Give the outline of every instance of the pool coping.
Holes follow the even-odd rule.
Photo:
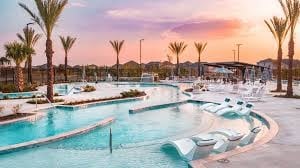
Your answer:
[[[223,153],[207,157],[202,159],[191,161],[187,164],[189,164],[189,167],[196,168],[206,168],[205,164],[223,159],[236,155],[252,150],[261,146],[269,142],[278,134],[279,128],[278,124],[270,117],[267,115],[261,112],[253,110],[252,113],[252,114],[260,117],[266,121],[268,125],[269,129],[267,134],[263,137],[257,141],[251,144]]]
[[[6,154],[8,153],[26,149],[31,148],[38,147],[41,145],[49,144],[50,143],[68,138],[83,134],[87,133],[97,128],[105,127],[115,121],[115,118],[113,117],[109,117],[111,118],[107,118],[100,121],[95,124],[90,125],[83,128],[79,128],[68,132],[62,133],[57,135],[39,139],[26,142],[12,145],[1,147],[0,148],[0,155],[2,154]]]
[[[81,104],[77,105],[57,105],[54,107],[61,108],[67,108],[75,110],[76,109],[80,109],[89,107],[94,106],[103,105],[117,102],[120,103],[132,101],[143,100],[147,98],[148,96],[149,95],[145,95],[143,96],[131,98],[118,99],[102,101],[98,101],[94,102]]]

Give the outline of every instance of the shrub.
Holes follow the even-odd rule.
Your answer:
[[[138,97],[146,95],[145,92],[136,90],[137,89],[133,90],[131,89],[130,91],[126,91],[119,94],[121,94],[123,98],[134,97]]]
[[[4,113],[3,112],[5,108],[4,106],[0,106],[0,113]]]
[[[13,84],[0,84],[0,91],[4,93],[11,93],[18,92],[18,88]],[[39,85],[33,84],[32,85],[28,85],[24,86],[23,92],[37,91],[37,86]]]
[[[18,104],[14,106],[13,105],[12,112],[15,114],[19,113],[22,107],[22,105],[20,104]]]
[[[32,104],[37,104],[35,103],[40,104],[48,104],[49,103],[47,99],[35,99],[37,100],[33,99],[28,101],[25,103]],[[54,99],[54,103],[64,102],[64,99]]]
[[[85,89],[82,91],[87,92],[92,92],[96,90],[97,89],[93,86],[87,85],[86,86],[82,88]]]

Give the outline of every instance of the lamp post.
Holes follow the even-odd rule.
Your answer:
[[[144,41],[144,39],[140,39],[140,76],[142,76],[142,41]]]
[[[30,38],[28,38],[29,34],[29,25],[33,25],[35,23],[31,22],[29,23],[27,23],[26,26],[26,30],[27,38],[25,36],[25,40],[26,38],[27,40],[26,43],[28,47],[32,47],[28,45],[30,45],[28,39]],[[28,77],[27,81],[31,84],[32,82],[31,73],[31,69],[29,69],[29,64],[27,61],[27,79]]]
[[[242,44],[236,44],[238,49],[238,62],[240,62],[240,46],[244,45]]]
[[[236,50],[232,50],[233,51],[234,59],[234,63],[236,60]]]

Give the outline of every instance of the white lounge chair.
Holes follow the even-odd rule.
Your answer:
[[[263,86],[261,87],[260,87],[255,91],[257,92],[251,93],[253,94],[247,96],[243,96],[242,99],[249,102],[255,102],[262,101],[263,96],[265,92],[265,87]]]
[[[219,130],[205,134],[200,134],[192,137],[193,140],[196,141],[208,139],[213,139],[217,141],[213,148],[213,151],[219,153],[225,152],[233,149],[237,147],[240,142],[241,138],[245,135],[230,129],[219,129]]]
[[[243,146],[253,143],[255,139],[258,134],[262,129],[260,127],[256,127],[254,128],[251,130],[250,130],[249,134],[242,138],[239,145],[242,146]]]
[[[163,147],[166,146],[170,146],[170,145],[176,148],[177,150],[177,151],[182,158],[183,160],[190,161],[208,156],[212,150],[214,145],[218,142],[214,139],[200,140],[196,142],[191,139],[187,138],[184,138],[184,139],[173,141],[169,141],[164,144]]]
[[[216,113],[216,112],[221,110],[224,109],[231,107],[230,106],[230,102],[226,103],[223,103],[219,105],[213,106],[211,106],[205,109],[205,111],[211,112],[212,113]]]
[[[232,87],[232,89],[230,93],[235,94],[237,94],[239,91],[239,85],[238,84],[234,84]]]
[[[235,149],[239,144],[241,140],[244,136],[244,134],[240,133],[230,129],[221,129],[211,133],[212,134],[219,134],[224,136],[228,139],[222,139],[223,141],[224,142],[220,141],[214,147],[214,151],[218,153],[221,153]]]
[[[231,112],[234,112],[242,110],[244,102],[242,101],[237,101],[237,102],[233,107],[229,107],[221,109],[215,112],[216,114],[220,116]]]
[[[206,110],[208,108],[217,107],[215,106],[229,107],[229,102],[230,104],[231,100],[230,98],[225,98],[224,102],[219,105],[214,103],[207,103],[201,106],[200,109],[201,110]]]
[[[248,105],[247,103],[244,107],[243,106],[240,110],[239,107],[235,108],[229,108],[218,111],[216,114],[220,116],[225,115],[232,114],[236,114],[240,116],[246,116],[250,115],[251,112],[253,108],[253,104],[248,103]]]

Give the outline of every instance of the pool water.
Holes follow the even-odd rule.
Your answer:
[[[100,128],[86,134],[67,139],[39,147],[7,154],[0,155],[1,167],[64,167],[109,167],[113,168],[124,167],[143,167],[147,168],[154,167],[187,167],[187,163],[181,160],[175,150],[169,149],[166,151],[160,148],[162,143],[168,140],[173,140],[194,135],[201,132],[206,132],[220,128],[234,128],[241,132],[245,132],[249,129],[250,123],[241,118],[230,118],[216,117],[209,113],[199,111],[200,103],[188,103],[170,107],[153,110],[135,114],[129,114],[129,109],[139,107],[167,103],[187,99],[188,97],[184,95],[176,88],[167,86],[159,86],[149,87],[149,85],[134,85],[127,88],[136,88],[140,90],[146,90],[150,97],[146,100],[96,106],[84,109],[72,110],[61,109],[57,111],[54,109],[49,109],[45,111],[46,117],[33,123],[23,122],[0,127],[0,146],[4,146],[28,141],[59,134],[68,131],[90,125],[108,117],[115,117],[116,121],[108,127]],[[113,153],[109,154],[109,128],[112,128],[113,142]],[[254,124],[260,124],[260,120],[254,119]]]

